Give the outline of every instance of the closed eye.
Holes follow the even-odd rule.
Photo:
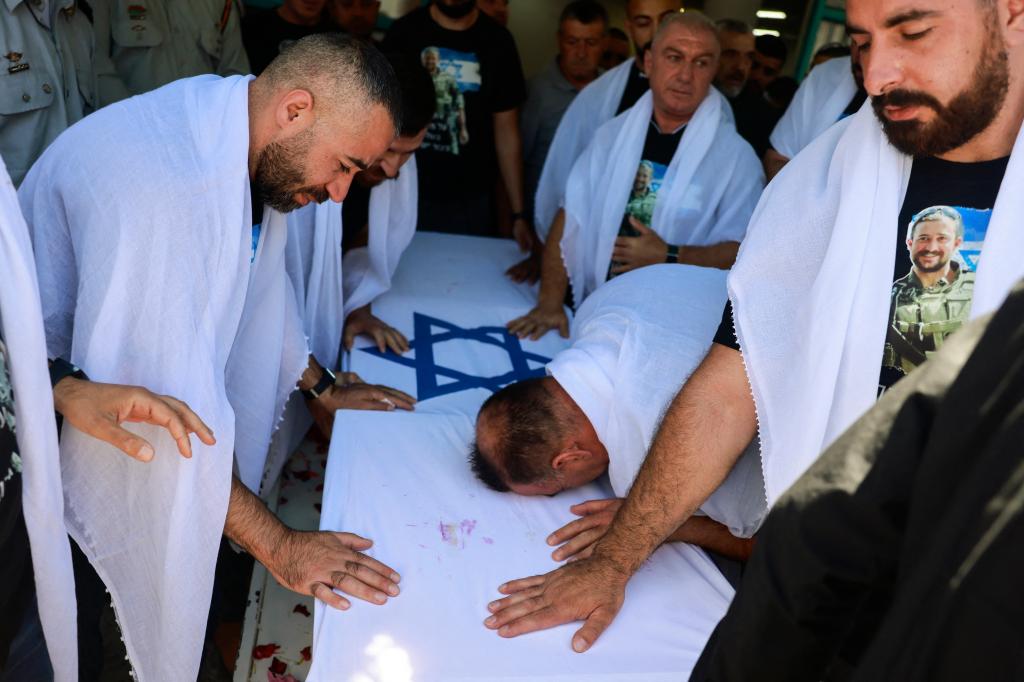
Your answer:
[[[932,31],[932,27],[921,31],[913,33],[904,33],[902,37],[906,40],[911,41],[915,41],[920,39],[924,37]]]

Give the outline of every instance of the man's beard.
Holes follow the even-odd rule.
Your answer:
[[[454,19],[459,19],[467,16],[475,9],[476,5],[475,0],[465,0],[451,5],[443,3],[441,0],[436,0],[435,4],[440,12],[449,18]]]
[[[726,83],[724,78],[720,83],[716,84],[718,88],[727,98],[731,99],[737,97],[742,91],[745,83],[734,84]]]
[[[943,254],[935,252],[918,252],[912,260],[915,267],[919,272],[926,273],[931,273],[938,272],[947,267],[950,262],[950,257],[943,258]],[[923,266],[920,262],[920,258],[928,256],[937,256],[939,259],[934,266]]]
[[[1003,106],[1007,93],[1009,81],[1008,61],[1004,40],[994,27],[990,32],[969,85],[944,106],[932,95],[920,91],[896,90],[871,98],[874,111],[890,144],[902,153],[915,157],[936,156],[961,147],[990,126]],[[926,106],[937,112],[935,118],[929,124],[914,120],[902,121],[889,121],[882,112],[886,106]]]
[[[253,185],[263,202],[279,212],[286,213],[298,208],[302,205],[294,199],[296,194],[306,194],[319,204],[331,198],[324,186],[304,186],[305,178],[305,160],[314,140],[313,130],[309,129],[284,142],[268,144],[259,154],[253,179]]]

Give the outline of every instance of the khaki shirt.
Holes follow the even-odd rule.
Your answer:
[[[96,77],[93,68],[93,34],[88,19],[72,0],[3,0],[0,25],[0,151],[14,184],[19,185],[32,164],[52,141],[65,129],[95,109]]]
[[[101,105],[105,105],[135,94],[144,93],[178,79],[204,74],[245,75],[251,70],[242,44],[238,0],[92,0],[97,51],[96,69],[98,73]]]

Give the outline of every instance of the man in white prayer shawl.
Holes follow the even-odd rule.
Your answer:
[[[730,110],[727,100],[710,85],[717,69],[718,40],[714,24],[700,13],[670,14],[661,24],[644,59],[652,88],[632,108],[601,127],[572,170],[563,208],[557,215],[545,247],[538,305],[526,315],[508,323],[509,330],[521,337],[539,338],[550,329],[558,329],[562,336],[568,336],[568,321],[563,304],[570,285],[575,307],[609,278],[639,267],[668,262],[726,269],[731,265],[763,186],[763,171],[752,149],[738,134],[725,113]]]
[[[627,0],[625,26],[633,45],[634,57],[607,71],[580,91],[563,115],[547,153],[534,198],[533,226],[541,242],[546,241],[551,225],[562,206],[570,173],[576,161],[586,148],[602,125],[633,106],[648,89],[648,78],[645,72],[644,55],[662,19],[682,9],[681,0]],[[509,269],[508,273],[515,281],[536,280],[539,276],[539,252]]]
[[[391,281],[403,253],[415,234],[417,211],[417,170],[414,154],[421,145],[436,108],[435,92],[432,80],[418,60],[403,54],[386,54],[397,78],[402,99],[402,113],[397,137],[374,165],[356,175],[343,204],[332,201],[306,206],[287,214],[288,234],[285,268],[292,283],[311,352],[333,370],[340,369],[340,348],[351,349],[357,336],[365,333],[382,352],[387,348],[400,355],[409,349],[407,337],[371,313],[372,301],[390,289]],[[300,393],[291,395],[281,425],[273,437],[261,484],[261,496],[269,496],[288,458],[299,445],[313,420]],[[357,409],[390,410],[415,403],[415,399],[397,390],[377,385],[376,391],[367,391]],[[320,431],[329,438],[332,415],[319,415]],[[339,373],[343,381],[361,381],[356,374]],[[343,246],[350,246],[343,259]]]
[[[259,78],[199,76],[108,106],[67,130],[33,166],[18,194],[33,239],[50,357],[68,359],[96,380],[137,384],[184,399],[216,433],[217,445],[202,447],[191,460],[170,456],[177,448],[169,437],[143,425],[136,431],[155,448],[153,460],[145,468],[65,425],[60,443],[67,528],[110,592],[131,665],[140,680],[195,680],[199,663],[218,547],[223,533],[254,556],[285,586],[343,609],[351,603],[336,590],[379,604],[398,593],[396,572],[362,553],[372,542],[346,533],[299,532],[283,526],[254,495],[272,433],[295,386],[308,391],[310,408],[330,413],[367,389],[340,386],[310,357],[284,264],[285,212],[313,201],[342,200],[356,171],[371,166],[395,138],[399,96],[391,67],[375,49],[339,35],[317,35],[295,42]],[[250,190],[268,205],[261,223],[254,219]]]
[[[565,533],[574,538],[552,554],[556,561],[587,556],[632,485],[663,412],[683,381],[694,369],[709,349],[726,297],[724,270],[663,264],[631,271],[602,287],[582,305],[572,324],[572,345],[554,357],[547,367],[547,376],[511,384],[489,398],[481,408],[476,425],[477,438],[470,460],[477,477],[494,490],[529,495],[551,495],[589,483],[607,473],[616,499],[588,501],[570,508],[582,518],[553,533],[548,544],[557,544]],[[746,559],[752,545],[750,539],[766,512],[757,450],[751,449],[695,516],[689,519],[667,539],[694,544],[734,559]]]
[[[166,429],[184,458],[193,455],[189,434],[194,432],[207,446],[215,443],[209,428],[183,402],[136,387],[90,382],[79,369],[64,361],[51,362],[48,376],[46,347],[38,286],[29,236],[10,177],[0,159],[0,269],[5,275],[0,291],[0,517],[0,556],[4,556],[4,580],[0,585],[0,610],[5,616],[0,632],[0,675],[7,679],[20,679],[39,667],[37,643],[23,636],[36,610],[32,597],[36,598],[55,680],[76,680],[75,587],[67,535],[54,410],[79,431],[108,443],[141,462],[151,462],[155,454],[151,443],[119,426],[122,421],[143,422]]]
[[[509,637],[575,620],[587,621],[573,636],[573,649],[585,652],[616,617],[628,580],[667,536],[680,526],[723,480],[754,435],[759,435],[767,502],[771,505],[816,459],[821,452],[874,403],[880,391],[899,379],[899,368],[887,366],[887,345],[908,344],[921,353],[933,352],[937,334],[953,334],[957,321],[942,316],[963,306],[968,291],[972,319],[997,309],[1024,270],[1016,245],[1024,199],[1019,189],[1024,177],[1024,4],[1016,0],[850,0],[847,5],[848,31],[857,44],[871,105],[828,130],[785,167],[764,193],[727,284],[736,315],[726,314],[710,352],[671,403],[630,493],[592,555],[546,575],[505,583],[499,591],[511,595],[497,605],[499,633]],[[958,266],[950,269],[947,257],[951,243],[936,229],[921,243],[907,236],[914,216],[936,208],[961,215],[967,236],[956,254]],[[897,282],[917,286],[918,327],[903,326],[891,298]],[[904,276],[912,269],[947,273],[926,288]],[[957,279],[976,272],[975,284],[963,288]]]
[[[867,94],[863,86],[863,75],[855,43],[851,48],[851,56],[832,59],[812,69],[798,89],[792,101],[772,132],[770,138],[770,147],[766,150],[763,161],[769,182],[779,172],[784,165],[823,132],[840,120],[857,112],[866,100]]]

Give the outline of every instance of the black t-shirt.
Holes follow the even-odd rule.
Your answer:
[[[517,48],[510,32],[482,12],[471,28],[461,31],[452,31],[439,26],[430,15],[430,7],[426,5],[395,21],[383,42],[383,51],[408,54],[421,61],[433,77],[437,108],[423,144],[417,153],[419,172],[420,194],[443,201],[451,201],[492,192],[498,174],[494,135],[493,114],[517,108],[526,100],[526,88]]]
[[[673,132],[662,133],[653,119],[650,122],[641,157],[633,183],[633,187],[620,225],[619,236],[635,237],[639,234],[630,223],[631,216],[650,228],[659,192],[668,168],[675,154],[685,130],[685,125]],[[609,269],[608,278],[614,277]]]
[[[283,48],[305,36],[332,31],[332,25],[323,21],[313,27],[293,24],[284,20],[276,10],[254,11],[243,18],[241,27],[243,44],[249,60],[252,73],[258,75],[274,60]]]
[[[342,205],[342,224],[343,228],[342,243],[342,251],[346,252],[351,249],[366,244],[364,230],[368,226],[369,214],[369,207],[371,188],[365,187],[357,179],[351,183],[349,190]]]
[[[627,81],[616,114],[617,115],[632,107],[649,89],[649,82],[648,78],[638,66],[634,58],[631,64]]]
[[[734,98],[728,100],[733,111],[737,131],[753,148],[760,159],[770,146],[769,137],[786,109],[772,106],[761,93],[745,89],[741,94]]]
[[[895,234],[896,246],[887,334],[879,385],[880,394],[919,365],[942,346],[944,340],[968,319],[972,301],[976,268],[993,208],[1009,158],[975,163],[959,163],[928,157],[915,159]],[[937,281],[929,281],[938,272],[942,273]]]

